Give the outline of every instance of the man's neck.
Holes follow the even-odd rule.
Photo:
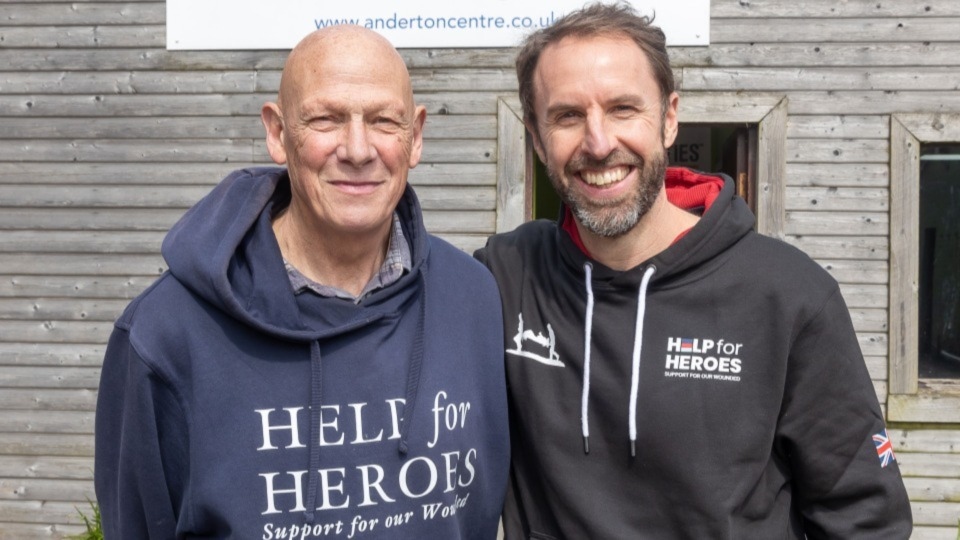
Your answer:
[[[272,226],[284,259],[306,277],[318,283],[338,288],[355,296],[359,295],[383,264],[388,246],[392,220],[388,220],[380,230],[365,234],[339,234],[335,231],[322,230],[308,226],[304,220],[297,218],[294,207],[290,207],[274,219]]]
[[[666,191],[662,190],[653,206],[630,231],[619,237],[609,238],[596,235],[585,228],[577,221],[575,222],[582,241],[591,256],[609,268],[621,271],[628,270],[637,266],[668,248],[676,238],[696,224],[700,219],[667,201]]]

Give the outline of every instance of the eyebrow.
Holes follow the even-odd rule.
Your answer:
[[[607,100],[610,103],[619,104],[623,104],[625,103],[637,105],[642,107],[649,106],[649,100],[645,98],[642,94],[632,93],[627,94],[623,94],[616,96],[611,99]]]
[[[575,105],[561,102],[557,104],[551,105],[546,111],[545,117],[550,117],[560,112],[564,112],[572,110],[578,110],[581,108]]]
[[[650,100],[645,99],[643,95],[634,93],[627,93],[618,95],[608,99],[604,100],[604,104],[633,104],[643,108],[651,107]],[[581,107],[572,103],[562,101],[549,106],[546,111],[546,117],[549,117],[559,112],[564,112],[572,110],[580,110]]]

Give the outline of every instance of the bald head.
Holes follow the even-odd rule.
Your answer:
[[[361,72],[367,72],[384,80],[391,80],[399,85],[398,89],[409,108],[413,110],[413,96],[409,74],[403,60],[391,43],[382,36],[368,29],[354,25],[336,25],[312,32],[300,41],[289,54],[282,73],[278,98],[278,103],[282,108],[285,103],[293,103],[312,87],[312,83],[319,78],[332,76],[332,71],[357,69]]]
[[[338,25],[313,32],[301,40],[290,53],[283,69],[277,102],[264,104],[261,115],[268,134],[268,149],[275,162],[286,165],[291,153],[300,154],[297,144],[303,141],[308,133],[343,127],[358,119],[375,127],[378,132],[386,130],[403,136],[401,142],[412,158],[409,167],[415,166],[419,156],[419,143],[426,114],[424,108],[415,105],[408,71],[400,55],[383,36],[357,25]]]
[[[277,103],[266,103],[260,112],[267,134],[267,149],[275,163],[287,166],[292,194],[289,210],[274,223],[284,222],[304,232],[301,238],[315,238],[318,230],[373,239],[372,245],[382,248],[392,225],[392,214],[406,186],[408,171],[419,163],[422,150],[422,132],[426,116],[424,107],[415,105],[409,75],[401,57],[387,40],[372,31],[356,26],[335,26],[309,34],[291,51],[283,71]]]

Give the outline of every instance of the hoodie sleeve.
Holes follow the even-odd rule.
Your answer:
[[[474,258],[486,267],[489,268],[487,260],[487,246],[478,249],[474,251],[473,256]]]
[[[791,347],[784,399],[777,436],[781,450],[790,462],[797,500],[804,518],[807,537],[811,539],[832,538],[907,539],[912,527],[911,509],[899,469],[892,452],[885,456],[885,447],[879,447],[874,439],[887,437],[876,394],[866,369],[847,308],[836,286],[822,309],[800,331]]]
[[[182,480],[186,474],[187,431],[182,410],[169,386],[147,366],[131,344],[129,330],[119,322],[108,343],[102,372],[97,405],[95,431],[95,489],[101,512],[105,540],[137,539],[170,539],[176,536],[177,514],[182,498]]]

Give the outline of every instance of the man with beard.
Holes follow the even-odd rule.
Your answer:
[[[590,5],[527,37],[517,58],[517,68],[526,126],[564,204],[558,224],[538,220],[492,238],[476,255],[496,276],[504,305],[505,342],[513,456],[504,520],[506,538],[709,538],[714,539],[909,538],[911,510],[877,400],[837,283],[820,267],[797,249],[753,232],[753,216],[728,177],[666,167],[666,150],[676,138],[678,103],[662,31],[624,5]]]

